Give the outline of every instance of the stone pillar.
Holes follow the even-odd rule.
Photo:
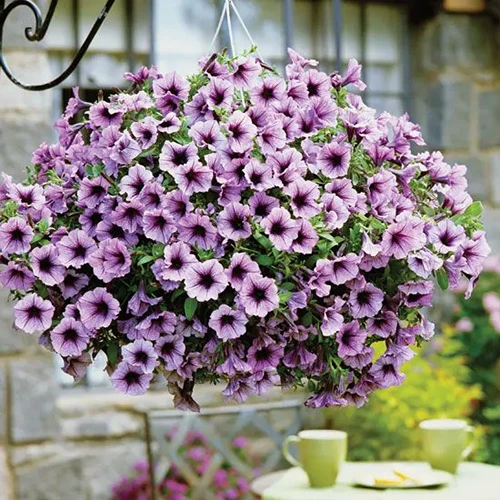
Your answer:
[[[6,291],[0,290],[0,500],[33,498],[24,494],[25,488],[17,479],[28,476],[29,469],[14,471],[13,458],[21,446],[34,444],[54,439],[58,433],[59,426],[55,403],[57,387],[52,356],[37,346],[36,338],[24,333],[14,331],[12,327],[12,303],[6,304]],[[13,176],[16,181],[24,178],[24,168],[30,161],[33,150],[42,142],[52,140],[51,114],[52,92],[28,92],[16,87],[0,70],[0,170]],[[15,76],[25,83],[36,83],[49,80],[51,76],[47,52],[37,43],[26,42],[23,29],[35,23],[28,9],[19,8],[7,19],[3,42],[5,58]]]
[[[500,227],[497,222],[500,215],[500,128],[497,123],[500,112],[500,27],[489,15],[446,14],[442,13],[434,19],[412,29],[412,80],[415,116],[415,120],[422,125],[424,136],[430,148],[442,150],[450,164],[459,163],[467,165],[470,194],[485,203],[485,221],[490,243],[494,253],[500,253]]]

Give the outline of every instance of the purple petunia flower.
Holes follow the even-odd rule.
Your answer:
[[[215,228],[212,224],[208,216],[197,213],[189,213],[179,220],[178,225],[178,232],[180,240],[191,245],[196,245],[205,250],[216,248],[217,240],[217,232]]]
[[[14,323],[17,328],[27,333],[41,333],[50,328],[55,309],[49,300],[43,300],[38,294],[28,294],[14,306]]]
[[[411,217],[402,221],[391,224],[388,229],[384,232],[382,239],[382,252],[389,256],[393,256],[397,259],[403,259],[412,251],[421,249],[426,244],[426,238],[424,232],[424,221]]]
[[[279,207],[280,205],[279,201],[275,198],[268,195],[262,192],[256,192],[248,201],[252,215],[258,220],[268,217],[273,209]]]
[[[217,229],[220,235],[225,238],[235,241],[248,238],[252,234],[250,225],[248,221],[250,210],[248,206],[245,206],[239,203],[230,203],[219,213]]]
[[[109,182],[104,179],[104,177],[98,177],[94,179],[89,179],[85,178],[81,181],[78,193],[78,200],[81,206],[88,208],[96,208],[104,199],[106,197],[109,186]]]
[[[451,252],[455,252],[462,244],[465,241],[466,235],[463,227],[455,225],[451,220],[447,219],[441,221],[429,231],[429,241],[439,253],[444,254]]]
[[[108,327],[114,319],[116,319],[120,311],[120,303],[104,288],[97,288],[87,292],[78,300],[77,305],[81,315],[81,319],[86,328],[90,330],[97,330],[104,327]]]
[[[398,319],[395,313],[391,311],[382,311],[376,316],[368,319],[366,327],[367,331],[371,334],[377,335],[383,338],[387,338],[395,334],[398,326]]]
[[[188,195],[177,189],[172,191],[171,191],[165,196],[165,200],[164,204],[166,209],[170,212],[173,217],[177,219],[183,217],[194,208]]]
[[[166,201],[165,188],[158,182],[150,182],[144,187],[138,197],[138,200],[143,204],[145,211],[150,210],[158,209],[163,207]]]
[[[97,250],[89,257],[88,262],[92,266],[94,274],[103,281],[107,283],[118,277],[123,277],[129,273],[131,265],[131,258],[126,246],[120,239],[112,238],[101,242]]]
[[[285,98],[286,92],[286,85],[282,78],[278,77],[269,77],[262,80],[250,89],[250,95],[252,102],[255,106],[261,106],[266,107],[279,102]]]
[[[157,124],[157,128],[159,132],[163,132],[169,134],[173,134],[179,131],[181,127],[181,122],[176,113],[174,112],[169,112]]]
[[[13,290],[28,291],[33,285],[35,281],[35,277],[31,270],[25,266],[17,264],[13,261],[9,261],[6,269],[0,271],[0,282],[6,289]]]
[[[390,355],[383,355],[375,362],[368,372],[375,380],[378,387],[383,388],[400,385],[405,379],[405,375],[398,371],[398,365],[395,358]]]
[[[120,126],[122,121],[123,113],[119,109],[115,108],[105,101],[101,101],[94,105],[90,106],[89,113],[90,122],[94,125],[92,126],[104,128],[111,126]]]
[[[257,129],[248,116],[237,109],[229,118],[226,124],[227,131],[229,135],[229,143],[231,148],[236,152],[244,152],[252,146],[252,142],[257,133]]]
[[[206,100],[208,107],[213,110],[217,108],[230,108],[233,102],[234,87],[228,80],[216,77],[211,79],[209,84],[205,88],[207,97]]]
[[[239,403],[243,403],[248,397],[255,393],[256,389],[255,384],[253,378],[240,376],[235,378],[231,379],[226,387],[222,391],[222,393],[225,397],[225,401],[227,402],[231,400],[234,400]]]
[[[344,256],[331,260],[331,274],[330,281],[335,285],[341,285],[357,277],[359,270],[358,264],[360,260],[359,256],[353,253],[350,253]]]
[[[128,312],[136,316],[141,316],[147,312],[150,306],[156,305],[162,300],[160,297],[156,298],[152,298],[147,295],[143,282],[141,282],[136,293],[132,296],[128,302],[127,308],[127,312]]]
[[[258,372],[277,367],[282,359],[284,354],[284,348],[276,343],[263,343],[256,340],[249,349],[247,355],[247,362],[251,367],[253,372]]]
[[[141,338],[153,341],[158,339],[162,334],[174,332],[177,324],[177,316],[173,313],[166,311],[158,311],[157,311],[150,314],[140,321],[136,326],[136,330],[134,338]],[[129,331],[128,337],[133,338]]]
[[[268,155],[285,148],[287,141],[287,135],[283,127],[283,123],[279,120],[277,120],[260,129],[257,141],[263,153]]]
[[[248,58],[239,57],[233,64],[233,70],[230,75],[230,79],[235,86],[245,88],[251,88],[258,77],[262,69],[256,59],[252,57]]]
[[[325,212],[325,223],[330,230],[341,229],[350,216],[349,209],[343,200],[335,194],[325,193],[322,198],[323,208]]]
[[[138,142],[133,139],[128,132],[124,132],[118,141],[112,149],[110,154],[110,158],[120,165],[127,165],[131,163],[142,151],[141,147],[139,146]]]
[[[131,233],[137,232],[138,228],[142,228],[142,222],[144,210],[144,205],[136,199],[129,202],[120,203],[114,211],[110,214],[109,221],[120,227],[125,231]]]
[[[143,225],[144,235],[151,240],[166,244],[169,242],[171,236],[176,231],[176,227],[174,219],[168,210],[159,208],[157,209],[145,212],[143,218]]]
[[[172,174],[180,167],[187,164],[192,161],[196,161],[198,157],[198,148],[192,143],[183,145],[173,142],[166,141],[163,146],[159,159],[159,165],[160,169],[169,173]]]
[[[381,310],[384,298],[384,292],[370,283],[367,283],[366,285],[354,288],[350,293],[348,302],[351,314],[353,318],[358,318],[373,317]]]
[[[19,217],[13,217],[0,226],[0,250],[3,255],[18,254],[22,254],[28,252],[30,249],[30,245],[34,234],[33,229],[29,226],[25,220]]]
[[[120,187],[120,193],[125,194],[131,199],[139,195],[145,186],[152,180],[153,176],[152,172],[148,170],[142,165],[135,165],[128,170],[128,174],[121,179],[119,187]]]
[[[198,262],[195,256],[191,252],[191,248],[186,244],[181,241],[165,247],[164,252],[164,265],[162,277],[167,280],[180,281],[184,279],[188,270],[194,264]]]
[[[230,264],[226,272],[229,283],[234,290],[240,291],[244,280],[248,274],[255,274],[260,275],[260,269],[257,263],[252,260],[248,254],[244,253],[235,253],[231,258]]]
[[[363,346],[359,353],[351,356],[344,356],[343,360],[344,364],[351,368],[360,370],[372,363],[375,350],[371,347]]]
[[[65,273],[65,268],[60,259],[57,249],[54,244],[51,244],[33,249],[30,255],[31,267],[35,276],[41,280],[45,285],[52,286],[60,283],[63,281]]]
[[[243,312],[238,310],[234,310],[230,307],[226,305],[222,305],[210,315],[209,326],[215,331],[218,338],[225,340],[235,339],[245,334],[248,320]]]
[[[269,313],[273,311],[279,307],[279,302],[278,289],[274,280],[270,278],[263,277],[250,273],[244,278],[241,288],[239,297],[246,313],[250,316],[255,316],[264,317]]]
[[[400,285],[398,288],[403,295],[403,303],[407,306],[412,308],[417,307],[432,306],[434,285],[432,281],[413,281]]]
[[[293,240],[292,245],[292,251],[295,252],[305,254],[309,254],[313,253],[314,248],[319,240],[319,238],[316,232],[311,223],[307,220],[303,219],[299,219],[297,223],[298,231],[297,237]]]
[[[59,253],[59,258],[62,264],[67,267],[72,267],[79,268],[88,262],[89,257],[97,248],[97,246],[92,238],[83,230],[73,230],[60,240],[57,245]]]
[[[88,276],[84,274],[79,274],[72,270],[68,270],[65,275],[63,281],[59,285],[62,295],[64,299],[68,299],[77,295],[88,285],[90,280]]]
[[[323,319],[321,325],[321,331],[323,335],[327,337],[333,335],[339,331],[342,327],[344,323],[344,316],[340,312],[341,305],[339,304],[325,309],[323,313]]]
[[[131,343],[123,346],[122,347],[121,351],[124,362],[125,360],[129,365],[138,367],[145,373],[152,373],[158,364],[158,355],[150,341],[138,339]]]
[[[142,121],[138,122],[134,122],[131,126],[131,131],[134,136],[137,140],[140,146],[144,151],[150,148],[156,143],[158,136],[158,122],[153,118],[147,115]]]
[[[185,288],[189,297],[194,298],[201,303],[209,300],[215,300],[224,291],[228,284],[228,281],[222,266],[217,260],[213,259],[200,263],[192,264],[185,274]]]
[[[430,251],[424,248],[414,254],[408,255],[408,266],[414,273],[423,278],[428,278],[433,272],[442,267],[443,263],[442,259],[435,255]]]
[[[245,178],[254,190],[262,192],[272,188],[275,184],[272,169],[268,165],[260,163],[255,157],[244,167],[244,172]]]
[[[338,343],[338,355],[342,358],[346,356],[354,356],[362,352],[367,335],[366,330],[361,330],[358,321],[352,321],[344,324],[336,335],[336,339]]]
[[[323,145],[317,157],[317,165],[322,173],[326,176],[333,179],[347,175],[351,157],[351,148],[349,144],[333,142]]]
[[[189,132],[190,137],[192,137],[195,143],[199,148],[206,147],[216,152],[220,146],[224,143],[225,139],[220,129],[220,126],[218,122],[214,120],[209,120],[204,122],[199,122],[193,125]]]
[[[213,175],[213,171],[209,168],[198,161],[194,160],[190,160],[189,162],[181,166],[171,173],[180,190],[189,196],[195,193],[205,192],[209,191],[212,183]]]
[[[296,217],[302,217],[308,219],[312,218],[322,210],[316,200],[320,197],[320,191],[318,186],[315,182],[307,181],[302,178],[298,178],[287,186],[285,187],[284,191],[291,199],[291,207],[293,212]]]
[[[268,217],[263,220],[261,224],[272,243],[279,251],[290,251],[292,243],[298,237],[298,226],[297,221],[293,220],[287,210],[281,207],[273,209]]]
[[[50,337],[54,351],[62,356],[72,356],[76,357],[81,355],[88,345],[89,339],[89,332],[87,331],[82,323],[72,318],[63,318],[59,324],[51,332]]]
[[[111,381],[114,388],[120,392],[130,395],[141,395],[146,393],[153,377],[153,373],[144,373],[140,367],[131,365],[125,361],[121,361],[111,376]]]
[[[155,349],[163,362],[167,370],[175,370],[181,366],[183,362],[186,349],[183,338],[183,336],[169,334],[161,337],[155,344]]]

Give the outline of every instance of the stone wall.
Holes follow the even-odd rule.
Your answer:
[[[500,30],[498,22],[486,15],[463,15],[443,13],[423,25],[419,25],[412,30],[412,87],[414,119],[422,125],[424,136],[430,148],[442,150],[448,162],[468,165],[468,182],[472,196],[484,202],[486,208],[485,219],[489,242],[494,252],[500,252],[500,225],[497,221],[500,214]]]

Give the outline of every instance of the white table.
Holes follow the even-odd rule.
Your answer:
[[[461,464],[457,474],[451,484],[441,487],[429,489],[393,489],[377,490],[351,486],[356,478],[383,474],[394,469],[394,462],[349,462],[344,464],[334,487],[326,489],[310,489],[305,473],[301,469],[295,468],[263,476],[255,480],[252,485],[252,491],[258,495],[264,500],[383,500],[388,499],[397,500],[414,499],[425,500],[500,500],[500,467],[485,464],[469,462]],[[429,469],[428,464],[421,462],[408,462],[403,465],[416,471]]]

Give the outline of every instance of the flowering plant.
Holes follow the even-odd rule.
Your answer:
[[[210,484],[210,491],[218,500],[241,500],[250,498],[250,486],[247,480],[225,460],[213,474],[213,478]],[[141,461],[134,465],[133,475],[124,477],[112,487],[112,500],[149,500],[152,496],[151,491],[148,462]],[[204,435],[198,432],[189,432],[179,450],[179,455],[185,463],[195,470],[201,477],[208,472],[215,454],[215,450],[209,446]],[[176,464],[172,464],[168,472],[158,485],[157,498],[172,500],[190,500],[194,492],[192,488],[182,475]],[[240,436],[235,438],[232,444],[231,451],[244,463],[251,466],[252,461],[248,451],[248,443],[244,437]]]
[[[466,166],[446,164],[440,153],[411,153],[411,144],[423,145],[420,129],[405,116],[377,115],[347,85],[364,89],[358,62],[351,60],[344,75],[328,75],[314,67],[318,64],[291,51],[286,80],[252,54],[230,59],[222,53],[201,61],[201,72],[187,80],[175,72],[164,75],[153,68],[126,75],[133,88],[92,105],[79,99],[77,91],[57,125],[59,143],[36,150],[26,183],[17,185],[6,174],[0,190],[0,249],[5,267],[0,279],[18,301],[14,308],[16,326],[28,333],[41,333],[40,342],[63,357],[65,371],[79,378],[98,351],[105,351],[113,385],[127,394],[144,394],[155,372],[164,374],[177,407],[198,409],[191,395],[195,383],[225,381],[224,396],[242,403],[251,393],[261,394],[274,385],[288,387],[306,384],[313,394],[306,404],[313,407],[364,403],[372,390],[400,384],[404,378],[398,368],[413,355],[410,346],[433,335],[433,326],[418,311],[432,302],[434,275],[442,287],[457,287],[462,276],[469,279],[468,295],[476,281],[489,250],[480,221],[481,207],[467,195]],[[375,358],[372,343],[384,343],[384,353]]]

